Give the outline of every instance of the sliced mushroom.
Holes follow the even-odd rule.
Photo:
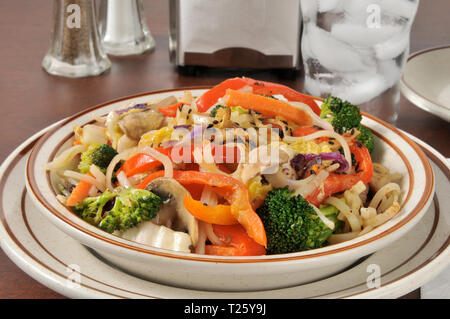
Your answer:
[[[134,112],[127,114],[119,120],[118,124],[122,130],[130,139],[135,140],[139,140],[142,135],[147,132],[153,130],[159,129],[162,125],[165,119],[162,113],[154,110],[148,110],[141,112]]]
[[[187,230],[192,240],[193,245],[196,246],[198,239],[198,223],[194,216],[190,214],[184,205],[184,198],[188,191],[177,181],[171,178],[160,177],[154,180],[147,185],[146,189],[156,194],[165,200],[165,205],[171,205],[176,211],[176,218],[173,223],[175,229],[179,228]]]

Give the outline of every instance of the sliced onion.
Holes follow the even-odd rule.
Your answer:
[[[198,239],[197,244],[195,248],[195,253],[200,254],[205,254],[205,249],[206,235],[205,231],[204,222],[203,221],[199,221],[198,224]]]
[[[77,146],[73,146],[68,149],[64,151],[59,155],[50,163],[46,164],[46,169],[49,170],[60,169],[68,165],[75,156],[85,151],[86,150],[86,146],[82,145],[75,145]]]
[[[95,178],[89,175],[69,170],[65,170],[63,174],[64,176],[76,179],[81,181],[82,180],[87,182],[93,185],[99,190],[100,190],[102,193],[105,189],[104,185],[100,184]]]
[[[126,188],[130,188],[132,186],[126,175],[124,171],[120,171],[117,175],[117,179],[119,183],[119,185]]]
[[[107,168],[106,173],[106,187],[111,191],[115,190],[112,184],[112,177],[114,170],[114,169],[118,163],[122,160],[126,160],[136,154],[138,150],[137,147],[134,147],[116,155],[111,161]]]
[[[98,190],[93,184],[88,193],[89,198],[90,197],[92,197],[96,196],[96,195],[98,191]]]
[[[96,165],[92,164],[89,171],[92,176],[102,185],[106,188],[106,177],[103,173]]]
[[[147,154],[151,156],[156,160],[162,163],[164,167],[165,172],[164,177],[171,178],[173,178],[173,164],[170,158],[154,149],[149,147],[145,147],[140,150],[141,153],[143,153]]]

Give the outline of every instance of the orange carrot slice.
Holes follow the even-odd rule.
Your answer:
[[[81,202],[84,199],[89,196],[89,190],[90,190],[92,186],[93,185],[83,180],[81,180],[72,191],[72,192],[67,200],[66,205],[69,206],[74,206]]]
[[[312,117],[306,112],[293,106],[290,104],[283,101],[260,95],[228,89],[225,96],[225,104],[228,106],[240,106],[240,107],[258,112],[265,116],[273,118],[277,116],[281,116],[285,119],[299,125],[312,125]]]

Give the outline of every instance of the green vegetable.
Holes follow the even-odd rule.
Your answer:
[[[81,173],[85,173],[89,172],[90,166],[94,164],[99,167],[99,169],[105,173],[108,166],[112,159],[118,154],[116,150],[107,144],[91,144],[86,151],[81,154],[81,160],[78,166],[78,168]]]
[[[218,104],[220,105],[216,105],[210,112],[210,116],[212,117],[215,117],[219,108],[227,108],[227,106],[222,105]]]
[[[130,188],[117,193],[112,193],[107,190],[103,194],[96,197],[88,197],[75,207],[75,213],[86,221],[110,233],[116,230],[125,230],[136,226],[143,221],[147,221],[155,217],[162,204],[162,198],[147,190]],[[106,205],[109,201],[110,205]]]
[[[336,131],[341,134],[346,132],[351,129],[357,127],[360,123],[362,119],[359,107],[350,103],[351,102],[343,101],[338,97],[329,96],[324,102],[321,108],[321,113],[320,117],[325,119],[331,123]]]
[[[268,242],[267,249],[267,254],[279,254],[295,252],[322,247],[333,232],[340,227],[340,223],[337,219],[338,210],[333,207],[327,207],[319,209],[332,221],[335,222],[335,229],[328,228],[317,215],[312,206],[300,195],[295,196],[287,187],[272,190],[268,194],[264,203],[257,211],[264,225]]]
[[[93,225],[97,226],[101,222],[103,218],[104,208],[107,203],[118,195],[107,190],[104,193],[98,196],[85,198],[83,201],[75,206],[75,213],[84,220]]]
[[[370,153],[373,151],[374,147],[374,138],[373,134],[370,129],[361,125],[360,126],[359,124],[358,129],[360,132],[360,134],[355,138],[359,141],[367,148]]]
[[[336,132],[342,134],[356,128],[361,132],[356,138],[358,140],[372,153],[374,146],[374,139],[373,134],[368,128],[364,127],[360,124],[362,119],[361,113],[359,107],[350,103],[350,102],[341,100],[340,98],[329,95],[327,99],[322,104],[320,117],[330,122],[333,126]]]

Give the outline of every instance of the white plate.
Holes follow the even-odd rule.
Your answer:
[[[436,176],[436,192],[433,204],[428,210],[420,223],[394,244],[371,255],[349,269],[329,278],[304,285],[289,288],[266,291],[232,293],[198,291],[167,286],[140,279],[127,274],[109,265],[96,257],[84,246],[58,229],[40,213],[26,193],[24,178],[25,163],[35,140],[48,129],[35,135],[21,145],[5,160],[0,169],[0,238],[1,246],[8,256],[24,271],[39,282],[68,297],[77,298],[337,298],[395,298],[406,294],[421,286],[433,278],[450,263],[449,235],[450,213],[449,183],[450,169],[445,159],[429,146],[420,141],[430,159]],[[367,281],[371,273],[367,272],[369,265],[378,265],[381,271],[380,288],[368,288]],[[70,279],[80,279],[80,285],[74,285]],[[74,273],[69,266],[80,271]]]
[[[423,50],[413,54],[409,58],[404,70],[400,85],[402,92],[406,98],[419,107],[450,122],[450,46],[446,46]]]
[[[284,288],[312,282],[342,271],[360,259],[396,241],[418,223],[432,202],[434,190],[434,178],[432,169],[426,156],[409,138],[395,128],[368,114],[363,114],[362,124],[370,128],[374,132],[376,149],[372,155],[374,161],[382,164],[403,176],[399,185],[404,195],[401,211],[393,218],[365,234],[344,242],[315,249],[287,254],[233,257],[204,255],[169,251],[136,243],[103,231],[79,218],[69,209],[57,200],[51,174],[43,169],[57,154],[72,144],[74,125],[82,126],[91,121],[93,114],[100,116],[134,103],[140,103],[159,100],[171,95],[182,97],[184,89],[172,89],[126,97],[85,110],[69,118],[39,140],[31,153],[27,166],[27,190],[37,206],[50,221],[78,241],[91,248],[110,262],[129,272],[154,281],[183,287],[218,291],[252,291]],[[206,89],[190,89],[194,96],[200,96]]]

